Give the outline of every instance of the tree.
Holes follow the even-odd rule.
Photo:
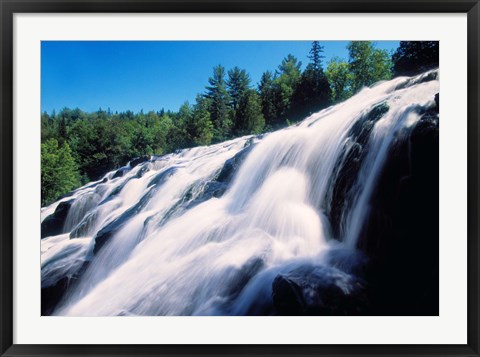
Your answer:
[[[250,89],[243,93],[240,99],[238,111],[238,120],[235,127],[237,135],[255,134],[259,134],[263,129],[265,125],[265,120],[262,111],[261,101],[260,97],[255,90]]]
[[[242,96],[250,87],[250,78],[246,71],[236,66],[232,69],[228,71],[228,79],[226,83],[228,93],[230,97],[230,103],[233,110],[236,111],[238,108],[238,104]]]
[[[275,99],[275,103],[277,110],[277,123],[281,125],[285,122],[290,112],[293,94],[301,78],[301,61],[300,63],[294,55],[288,54],[282,61],[278,68],[274,82]]]
[[[168,143],[172,151],[189,147],[191,144],[187,128],[188,124],[192,119],[193,112],[191,107],[188,102],[184,102],[180,108],[178,112],[173,121],[173,125],[170,129],[168,137]]]
[[[324,51],[324,47],[320,45],[319,41],[313,41],[312,43],[312,47],[310,50],[308,58],[310,59],[314,70],[318,70],[322,69],[322,62],[323,58],[325,58],[322,54]]]
[[[231,110],[231,114],[233,119],[233,127],[235,131],[238,131],[238,128],[241,127],[244,120],[241,116],[239,109],[239,104],[243,97],[250,87],[250,80],[249,76],[245,70],[241,70],[239,67],[235,67],[228,71],[227,89],[230,99]]]
[[[398,48],[392,57],[394,76],[411,76],[433,68],[437,68],[439,64],[439,41],[401,41]]]
[[[171,149],[168,144],[168,136],[173,126],[173,121],[171,117],[163,111],[157,112],[158,119],[156,119],[152,127],[153,137],[153,147],[154,153],[158,155],[168,153]]]
[[[192,145],[209,145],[213,138],[213,125],[210,118],[210,114],[208,110],[210,105],[209,100],[201,96],[197,96],[196,104],[193,113],[192,118],[189,123],[187,129]]]
[[[351,93],[351,89],[353,77],[349,70],[349,64],[345,61],[341,60],[338,56],[334,58],[332,58],[328,64],[326,71],[326,75],[329,83],[331,87],[331,94],[332,102],[337,102],[342,101],[350,97]]]
[[[392,70],[393,64],[391,59],[391,55],[385,50],[378,49],[374,49],[371,60],[371,78],[372,84],[379,81],[384,80],[390,80],[392,77]]]
[[[260,81],[258,87],[262,108],[262,112],[267,126],[270,127],[273,125],[276,120],[275,92],[274,85],[274,77],[271,71],[267,71],[263,73]]]
[[[56,133],[55,122],[54,117],[50,116],[47,112],[43,112],[41,116],[41,142],[45,142],[49,139],[54,138],[56,137]]]
[[[62,195],[72,190],[80,185],[80,177],[77,165],[72,155],[71,150],[67,142],[60,148],[56,139],[50,139],[41,144],[41,191],[42,207],[57,199]]]
[[[291,117],[296,120],[299,120],[317,111],[326,107],[330,104],[331,92],[330,87],[322,66],[323,53],[323,46],[319,45],[318,41],[313,41],[309,57],[311,61],[307,66],[300,79],[295,89],[293,97],[293,103],[291,111]]]
[[[359,91],[363,86],[370,86],[376,82],[382,80],[390,79],[392,63],[387,52],[383,50],[376,49],[371,41],[352,41],[347,46],[349,53],[349,70],[352,76],[352,92],[353,94]]]
[[[226,88],[225,75],[225,68],[220,65],[213,68],[213,76],[208,79],[209,85],[206,87],[207,91],[205,97],[209,99],[210,106],[209,110],[214,128],[214,141],[218,142],[224,140],[229,137],[232,125],[231,114],[229,106],[230,99]]]

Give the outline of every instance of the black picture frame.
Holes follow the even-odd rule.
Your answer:
[[[479,216],[480,174],[479,78],[479,27],[480,5],[478,0],[382,0],[235,0],[231,1],[221,0],[122,0],[118,1],[102,0],[34,0],[26,1],[0,0],[1,12],[1,70],[0,74],[1,90],[0,197],[0,233],[1,274],[0,285],[0,356],[86,355],[90,356],[119,355],[123,356],[146,355],[176,356],[201,355],[271,356],[275,355],[290,356],[312,355],[339,356],[355,355],[436,356],[479,356],[479,255]],[[317,13],[467,13],[468,29],[468,305],[468,329],[467,344],[463,345],[60,345],[23,345],[13,344],[13,222],[13,188],[15,184],[13,172],[13,17],[15,13],[93,13],[97,12],[108,13],[186,13],[244,13],[248,12],[267,13]]]

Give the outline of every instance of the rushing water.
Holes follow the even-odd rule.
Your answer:
[[[87,185],[48,207],[42,208],[42,221],[54,213],[61,203],[68,203],[70,207],[59,234],[42,239],[42,288],[52,287],[63,277],[74,278],[52,314],[79,316],[132,315],[233,315],[274,313],[271,309],[272,282],[277,275],[307,264],[318,266],[325,264],[326,253],[339,247],[354,249],[363,224],[369,213],[369,199],[397,132],[414,127],[420,116],[418,109],[434,105],[434,98],[439,90],[439,82],[431,72],[416,78],[399,78],[367,88],[348,100],[312,115],[297,125],[258,137],[246,136],[211,146],[189,149],[145,161],[132,168],[128,165],[120,170],[123,175],[110,172],[102,180]],[[379,104],[386,108],[372,125],[353,189],[340,219],[341,229],[333,229],[329,216],[336,171],[352,141],[352,131],[355,125]]]

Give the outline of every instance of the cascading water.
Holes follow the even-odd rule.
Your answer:
[[[353,314],[365,311],[347,305],[362,305],[368,297],[368,276],[362,276],[353,266],[363,261],[363,255],[356,248],[370,215],[371,200],[390,152],[403,135],[410,133],[431,108],[439,107],[435,97],[439,90],[438,72],[432,71],[413,78],[402,77],[367,88],[345,102],[316,113],[295,126],[260,136],[248,136],[206,147],[188,149],[169,155],[149,158],[107,174],[103,179],[80,188],[42,211],[42,314],[81,316],[134,315],[228,315],[302,313]],[[330,292],[335,290],[335,307],[325,305]]]

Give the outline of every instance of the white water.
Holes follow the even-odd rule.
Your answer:
[[[274,132],[254,140],[256,144],[236,174],[226,193],[219,198],[212,198],[189,209],[170,211],[182,200],[192,200],[201,194],[207,182],[216,176],[226,161],[244,148],[252,138],[244,137],[208,147],[195,148],[155,159],[137,166],[122,177],[76,190],[73,196],[62,200],[75,199],[64,227],[68,233],[86,217],[91,218],[84,237],[70,239],[68,234],[42,239],[42,287],[51,286],[62,276],[72,276],[86,260],[92,261],[74,290],[69,291],[54,314],[59,315],[88,316],[123,315],[188,315],[245,314],[271,295],[271,282],[277,273],[307,262],[321,263],[324,253],[339,243],[331,238],[342,240],[345,246],[353,248],[368,211],[368,201],[385,160],[388,149],[398,130],[414,125],[418,117],[412,110],[415,106],[430,106],[439,90],[439,82],[435,80],[413,85],[401,90],[394,89],[408,78],[399,78],[365,89],[347,101],[314,114],[296,126]],[[346,221],[345,237],[331,237],[330,222],[322,209],[330,204],[326,200],[333,170],[348,140],[348,133],[354,123],[375,105],[386,101],[390,109],[375,125],[370,137],[368,153],[359,174],[354,202]],[[139,202],[144,195],[150,195],[147,202],[105,245],[97,254],[93,254],[94,238],[97,232]],[[177,169],[160,186],[148,186],[155,176],[173,168]],[[239,294],[233,292],[245,275],[248,270],[252,278]],[[42,210],[42,220],[56,209],[57,202]],[[123,189],[109,201],[103,201],[118,187],[126,183]],[[140,178],[135,178],[138,172],[146,167],[150,169]]]

